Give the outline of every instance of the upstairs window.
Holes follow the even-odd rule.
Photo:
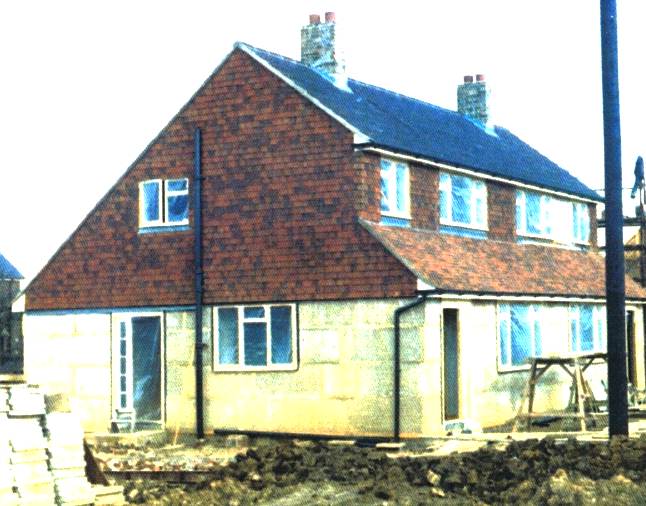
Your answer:
[[[214,367],[219,370],[266,369],[290,370],[296,368],[296,339],[294,309],[294,305],[254,305],[252,306],[229,306],[216,308],[214,312],[214,340]]]
[[[386,159],[382,159],[380,172],[381,180],[381,214],[397,218],[410,219],[410,198],[409,169],[407,164]]]
[[[187,178],[163,180],[159,179],[150,180],[139,183],[139,221],[140,227],[149,227],[183,225],[188,224],[189,197]]]
[[[575,242],[589,244],[590,230],[590,218],[588,206],[583,203],[574,203],[573,235]]]
[[[461,226],[483,229],[487,228],[487,199],[486,184],[482,181],[459,175],[445,173],[441,172],[440,177],[440,223],[444,225]]]
[[[582,203],[576,203],[533,192],[518,190],[516,196],[516,230],[518,235],[523,236],[549,240],[565,244],[582,243],[589,244],[590,224],[587,204]]]

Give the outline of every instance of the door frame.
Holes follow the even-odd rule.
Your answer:
[[[442,422],[459,419],[462,411],[462,402],[460,372],[460,357],[461,353],[460,338],[460,307],[444,306],[441,309],[441,393],[442,391],[441,400]],[[455,312],[455,385],[454,389],[457,395],[457,412],[454,417],[447,418],[447,393],[446,383],[447,379],[446,370],[446,338],[445,334],[446,324],[446,318],[445,316],[447,311]]]
[[[111,414],[114,415],[116,409],[121,407],[120,358],[121,325],[125,323],[126,335],[126,353],[130,360],[126,363],[127,370],[126,387],[130,394],[127,400],[128,407],[133,408],[132,392],[133,388],[132,339],[132,322],[133,318],[150,317],[159,318],[160,326],[160,407],[161,419],[159,420],[160,428],[164,428],[166,417],[166,392],[165,335],[165,315],[163,311],[142,311],[132,312],[112,312],[111,366]]]

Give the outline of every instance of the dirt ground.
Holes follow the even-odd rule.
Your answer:
[[[519,441],[480,441],[475,451],[447,454],[429,451],[428,444],[409,445],[398,452],[390,452],[370,446],[339,444],[321,441],[265,440],[252,441],[247,449],[224,449],[216,444],[187,445],[170,448],[97,448],[97,455],[107,470],[121,469],[121,474],[113,473],[110,477],[121,476],[126,469],[165,471],[177,470],[198,472],[196,483],[186,483],[185,477],[163,480],[141,479],[116,479],[124,488],[129,503],[156,505],[244,505],[253,504],[295,506],[300,505],[328,505],[509,504],[546,505],[573,504],[646,505],[646,434],[636,439],[614,438],[611,442],[548,438]]]

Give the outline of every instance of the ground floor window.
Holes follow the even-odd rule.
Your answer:
[[[605,315],[605,307],[598,305],[581,305],[570,305],[570,344],[572,352],[605,352],[606,348]]]
[[[542,356],[548,353],[562,353],[573,352],[577,353],[606,351],[606,315],[604,306],[596,304],[572,304],[566,305],[546,304],[510,303],[498,305],[498,362],[501,369],[511,369],[527,365],[527,358],[534,356]]]
[[[295,305],[246,305],[217,307],[214,312],[214,368],[218,370],[239,369],[249,369],[253,370],[261,368],[276,369],[293,369],[296,365]]]
[[[540,356],[542,352],[541,314],[541,306],[525,304],[500,304],[499,309],[499,353],[500,365],[504,367],[519,366],[525,364],[528,357],[533,356]]]

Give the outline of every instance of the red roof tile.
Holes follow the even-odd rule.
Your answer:
[[[605,259],[596,252],[585,252],[539,245],[521,244],[490,240],[481,240],[419,229],[386,226],[360,219],[362,225],[390,252],[421,280],[438,289],[459,292],[541,295],[588,296],[605,297]],[[646,291],[627,276],[626,281],[626,296],[633,299],[646,299]]]

